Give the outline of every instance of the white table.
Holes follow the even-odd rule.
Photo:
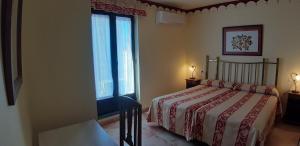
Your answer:
[[[118,146],[114,141],[103,129],[95,120],[90,120],[92,121],[89,121],[77,124],[48,131],[40,133],[39,136],[39,146]]]

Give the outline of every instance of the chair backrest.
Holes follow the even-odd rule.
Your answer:
[[[142,112],[142,108],[141,104],[134,100],[129,97],[124,96],[120,96],[119,111],[120,109],[120,146],[124,146],[124,142],[125,142],[130,146],[141,146],[142,144],[141,140]],[[132,123],[133,125],[133,131],[132,130]],[[133,137],[132,135],[132,131],[133,133]],[[133,120],[134,122],[131,121]],[[126,122],[127,120],[127,124]]]

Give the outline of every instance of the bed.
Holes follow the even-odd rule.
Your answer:
[[[274,122],[276,117],[280,116],[281,112],[280,98],[276,88],[277,82],[279,58],[274,62],[270,62],[265,59],[261,62],[231,62],[219,59],[210,59],[207,56],[206,63],[206,78],[208,78],[209,66],[210,63],[215,63],[216,74],[214,79],[206,80],[201,81],[201,85],[174,93],[154,98],[148,112],[147,122],[163,127],[169,131],[185,137],[188,140],[195,139],[206,143],[212,146],[249,146],[264,145],[264,142]],[[274,86],[266,86],[266,69],[268,65],[275,65],[274,81]]]

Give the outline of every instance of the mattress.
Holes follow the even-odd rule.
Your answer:
[[[270,127],[269,123],[273,123],[274,116],[278,107],[278,102],[279,100],[277,96],[267,95],[259,93],[252,93],[245,91],[239,91],[228,88],[221,88],[202,85],[201,85],[174,93],[154,98],[148,113],[147,121],[163,127],[172,132],[183,136],[188,140],[196,139],[204,142],[212,146],[247,146],[262,145],[265,138],[267,129]]]

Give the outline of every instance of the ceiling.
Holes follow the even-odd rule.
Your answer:
[[[151,1],[158,3],[164,4],[166,5],[175,7],[183,9],[191,9],[195,8],[202,7],[206,6],[211,5],[222,3],[236,1],[238,0],[148,0]]]

